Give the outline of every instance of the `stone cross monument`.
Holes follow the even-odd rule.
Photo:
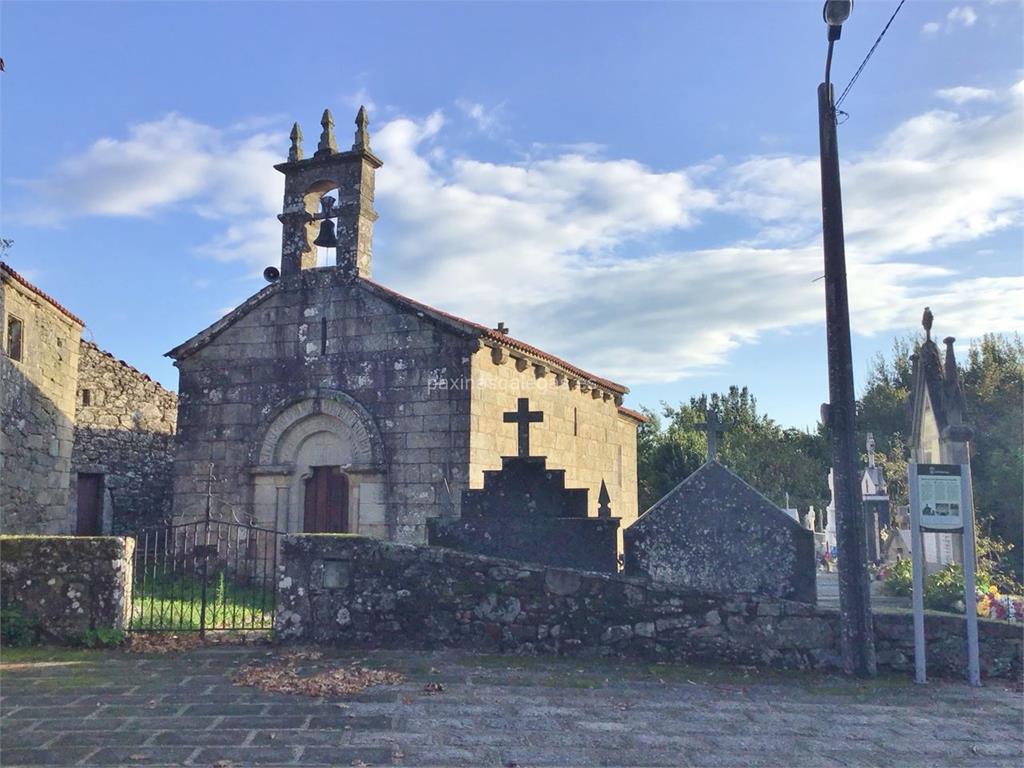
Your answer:
[[[710,408],[706,410],[706,416],[705,423],[697,424],[696,429],[706,432],[708,445],[707,461],[712,461],[717,460],[718,436],[726,431],[726,427],[721,421],[716,411]]]
[[[519,398],[516,411],[505,412],[503,415],[505,423],[516,423],[518,427],[518,457],[525,458],[530,456],[529,432],[531,423],[539,423],[543,421],[543,413],[539,411],[530,411],[528,398]]]

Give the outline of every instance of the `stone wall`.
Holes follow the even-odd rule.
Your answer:
[[[604,480],[611,497],[612,514],[622,519],[622,529],[631,524],[638,514],[636,440],[637,421],[619,412],[615,398],[602,390],[589,388],[577,380],[521,358],[514,358],[506,350],[484,347],[473,355],[472,366],[471,429],[469,483],[471,488],[482,488],[484,471],[501,469],[501,456],[517,455],[516,425],[503,423],[503,412],[515,410],[517,397],[529,397],[531,410],[544,412],[544,421],[531,429],[531,453],[536,456],[547,456],[549,468],[566,470],[566,487],[589,489],[590,515],[595,517],[601,484]]]
[[[838,669],[838,614],[800,603],[675,588],[641,579],[540,566],[437,548],[401,545],[351,536],[292,536],[283,541],[277,627],[282,639],[366,646],[403,647],[456,647],[504,651],[627,656],[656,659],[753,664],[795,668]],[[981,636],[982,667],[984,676],[1019,677],[1021,669],[1021,635],[1018,627],[982,621]],[[962,675],[965,665],[962,620],[929,617],[930,674]],[[912,668],[913,629],[910,615],[885,615],[877,618],[879,665],[884,669],[904,671]]]
[[[62,642],[79,640],[86,631],[97,629],[121,629],[126,625],[131,604],[132,564],[135,543],[133,538],[98,537],[0,536],[0,598],[4,607],[13,606],[30,622],[44,640]]]
[[[3,267],[0,272],[0,333],[3,337],[3,349],[0,353],[0,529],[9,532],[34,533],[66,533],[71,531],[72,520],[68,508],[77,371],[82,323]],[[23,322],[22,360],[16,362],[6,355],[8,318],[14,316]]]
[[[109,502],[109,516],[104,521],[103,531],[116,534],[133,532],[144,526],[165,523],[170,517],[174,437],[177,414],[177,396],[128,364],[99,349],[95,344],[82,341],[80,354],[74,448],[72,467],[74,473],[96,473],[104,475],[104,493]]]

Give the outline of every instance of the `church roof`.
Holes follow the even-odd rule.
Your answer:
[[[620,395],[628,393],[629,389],[624,385],[596,375],[574,365],[565,360],[497,330],[419,302],[371,280],[359,277],[355,278],[356,284],[374,295],[399,307],[430,318],[450,329],[468,336],[475,336],[492,346],[502,346],[548,363],[570,375]],[[186,358],[207,344],[262,302],[282,289],[283,282],[279,281],[266,286],[219,320],[186,341],[167,352],[166,356],[178,360]],[[644,415],[620,407],[619,412],[641,421],[647,421]]]
[[[558,357],[500,331],[434,308],[403,295],[374,281],[364,279],[360,281],[386,299],[419,311],[441,317],[471,329],[482,338],[509,348],[522,352],[550,363],[580,378],[621,394],[628,393],[628,387],[596,375],[578,367]]]
[[[49,295],[30,282],[25,278],[4,262],[0,261],[0,273],[4,273],[12,280],[18,283],[38,296],[50,304],[62,314],[81,326],[85,326],[85,322],[78,317]]]
[[[640,423],[647,423],[649,420],[647,416],[640,412],[622,406],[618,406],[618,412],[622,415],[633,419]]]
[[[770,518],[773,524],[801,528],[802,526],[766,497],[716,460],[712,459],[706,462],[641,515],[626,531],[641,530],[649,523],[657,524],[657,519],[663,515],[684,515],[701,512],[716,516],[733,512]]]

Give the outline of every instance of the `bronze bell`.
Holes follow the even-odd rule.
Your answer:
[[[329,219],[324,219],[321,224],[320,232],[314,242],[314,245],[320,247],[334,248],[338,246],[338,241],[336,235],[334,222]]]

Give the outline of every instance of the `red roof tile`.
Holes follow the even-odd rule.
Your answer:
[[[628,387],[588,372],[556,356],[539,349],[525,342],[486,326],[460,317],[419,302],[371,280],[362,280],[378,290],[407,305],[469,327],[483,337],[549,362],[583,379],[620,394],[628,393]],[[637,414],[642,420],[647,421],[641,414]]]
[[[6,263],[0,261],[0,271],[9,275],[12,279],[33,292],[48,302],[64,315],[80,325],[85,326],[84,321],[79,318],[58,302],[53,298],[23,277]]]
[[[640,412],[622,406],[618,406],[618,411],[620,414],[634,419],[641,423],[646,423],[650,420],[647,416]]]

